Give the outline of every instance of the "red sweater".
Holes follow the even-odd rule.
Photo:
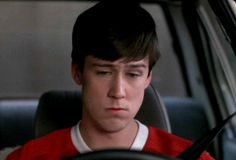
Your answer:
[[[71,137],[71,128],[60,130],[43,137],[31,141],[22,147],[18,149],[8,156],[6,160],[61,160],[73,157],[79,154],[79,153],[73,144]],[[151,152],[169,156],[175,157],[192,144],[189,141],[166,132],[153,127],[149,127],[149,133],[147,141],[143,149],[143,151]],[[200,158],[199,160],[214,160],[206,151]]]

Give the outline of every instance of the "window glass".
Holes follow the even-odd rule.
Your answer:
[[[153,75],[154,75],[152,84],[156,87],[163,97],[164,96],[174,96],[183,97],[187,96],[187,93],[186,88],[183,77],[183,73],[180,67],[180,65],[176,54],[173,47],[173,41],[172,36],[170,32],[169,27],[166,21],[163,11],[159,5],[145,4],[147,5],[143,5],[152,15],[155,21],[156,25],[157,32],[159,44],[159,48],[161,53],[161,57],[155,66],[153,70]]]
[[[54,89],[75,89],[78,87],[73,81],[70,74],[71,34],[73,25],[78,14],[95,4],[91,2],[59,1],[0,1],[0,75],[0,97],[39,97],[43,92]],[[154,74],[153,83],[163,95],[185,96],[186,93],[179,64],[173,50],[171,37],[160,5],[145,4],[144,6],[153,16],[157,24],[157,28],[162,56],[160,60],[155,67],[153,72]]]
[[[0,1],[0,54],[0,89],[0,97],[38,97],[44,92],[53,89],[76,89],[76,86],[73,81],[70,74],[70,70],[71,36],[72,28],[75,20],[78,14],[94,4],[90,3],[80,2],[82,3],[57,1],[58,2],[42,1]]]
[[[236,109],[236,56],[231,47],[230,42],[227,36],[224,31],[224,27],[221,24],[217,18],[213,13],[210,8],[206,8],[200,7],[198,11],[202,21],[203,27],[205,31],[206,35],[206,40],[208,48],[208,56],[207,54],[208,60],[208,66],[210,70],[210,76],[217,98],[218,102],[220,105],[223,116],[228,116],[228,114],[234,112]],[[206,6],[208,5],[203,5]]]
[[[235,16],[236,16],[236,1],[234,0],[227,0]]]

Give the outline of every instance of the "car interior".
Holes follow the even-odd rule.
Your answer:
[[[151,84],[146,90],[143,104],[136,118],[145,124],[152,125],[182,137],[195,141],[207,134],[214,127],[236,111],[236,30],[235,1],[229,0],[140,0],[141,5],[150,12],[156,23],[157,34],[159,38],[159,47],[162,56],[153,69],[153,79]],[[72,27],[78,14],[95,4],[98,1],[80,0],[75,1],[51,0],[44,1],[22,0],[0,0],[0,89],[0,154],[3,149],[22,145],[28,141],[59,129],[75,125],[81,117],[81,88],[74,83],[71,77],[71,37]],[[216,159],[231,160],[236,156],[236,121],[234,117],[215,138],[206,150]]]

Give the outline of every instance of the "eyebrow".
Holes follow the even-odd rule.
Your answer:
[[[143,69],[147,68],[147,65],[146,65],[142,63],[138,64],[127,64],[126,66],[129,68],[145,68]],[[115,65],[111,64],[105,64],[107,63],[101,64],[97,63],[93,63],[92,66],[97,67],[104,67],[115,68]]]
[[[130,65],[126,65],[130,68],[145,68],[143,69],[147,68],[147,65],[143,64],[128,64]]]
[[[110,64],[105,64],[93,63],[92,66],[97,67],[114,67],[114,65]]]

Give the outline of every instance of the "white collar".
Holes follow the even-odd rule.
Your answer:
[[[81,153],[90,152],[92,151],[88,146],[82,137],[80,132],[79,125],[80,127],[80,122],[75,126],[73,127],[71,131],[71,135],[72,141],[76,149]],[[136,119],[136,121],[138,125],[138,132],[132,145],[130,149],[133,150],[142,150],[147,140],[148,136],[148,131],[149,133],[147,126],[146,126],[138,121]]]

